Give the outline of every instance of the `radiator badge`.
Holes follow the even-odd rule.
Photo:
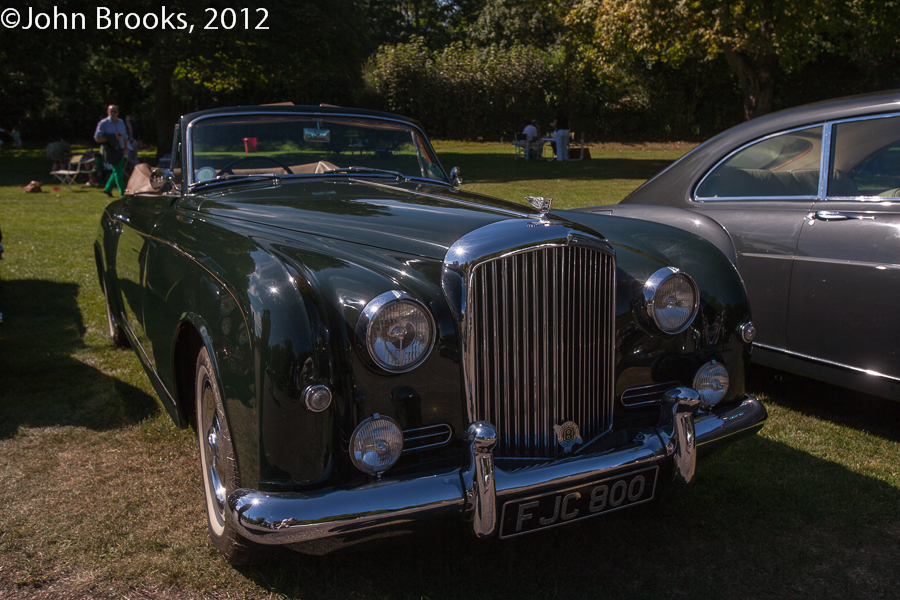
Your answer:
[[[554,429],[559,443],[565,452],[571,452],[575,444],[581,444],[583,440],[580,436],[578,425],[572,421],[568,421],[560,425],[554,425]]]

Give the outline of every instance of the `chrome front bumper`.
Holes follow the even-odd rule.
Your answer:
[[[318,493],[269,493],[248,489],[237,489],[228,498],[230,518],[240,534],[255,542],[265,544],[301,544],[334,536],[358,537],[428,518],[459,514],[470,519],[478,537],[494,537],[499,527],[499,510],[507,500],[564,489],[616,475],[663,464],[671,465],[673,482],[688,483],[693,478],[697,451],[756,432],[762,427],[767,417],[766,409],[755,397],[745,396],[739,405],[695,416],[696,392],[687,388],[677,388],[666,394],[659,424],[637,434],[629,445],[594,455],[576,456],[540,466],[509,472],[495,467],[492,452],[497,437],[491,424],[480,422],[469,425],[468,467],[425,476],[381,480],[361,486]]]

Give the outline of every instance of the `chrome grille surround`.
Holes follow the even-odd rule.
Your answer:
[[[615,287],[615,256],[611,246],[591,232],[571,223],[543,220],[535,221],[501,221],[472,232],[451,247],[444,262],[444,290],[459,319],[461,356],[469,422],[488,421],[495,426],[499,438],[494,454],[497,458],[550,459],[563,453],[553,428],[571,420],[578,425],[584,445],[611,428],[614,393]]]

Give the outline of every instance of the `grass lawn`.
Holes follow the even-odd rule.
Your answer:
[[[661,488],[655,502],[533,536],[504,541],[477,541],[462,528],[434,528],[432,534],[361,553],[319,557],[288,553],[259,568],[234,569],[223,562],[207,538],[200,475],[193,432],[174,429],[131,350],[115,349],[108,340],[102,297],[90,250],[106,197],[98,191],[54,191],[42,151],[0,153],[0,223],[5,251],[0,270],[0,480],[0,598],[252,598],[340,599],[729,598],[897,598],[900,584],[900,405],[803,379],[756,369],[748,386],[765,401],[771,419],[760,435],[730,446],[700,464],[696,482],[684,489]],[[614,202],[682,153],[687,145],[592,147],[593,160],[569,163],[514,161],[509,145],[443,142],[436,145],[444,167],[461,166],[465,188],[521,202],[526,195],[552,196],[561,208]],[[44,194],[24,194],[21,187],[31,179],[44,181]]]

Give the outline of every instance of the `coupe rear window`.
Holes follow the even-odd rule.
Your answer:
[[[697,188],[696,197],[700,199],[761,197],[798,197],[815,196],[818,190],[821,150],[822,126],[772,136],[743,148],[713,170]]]

